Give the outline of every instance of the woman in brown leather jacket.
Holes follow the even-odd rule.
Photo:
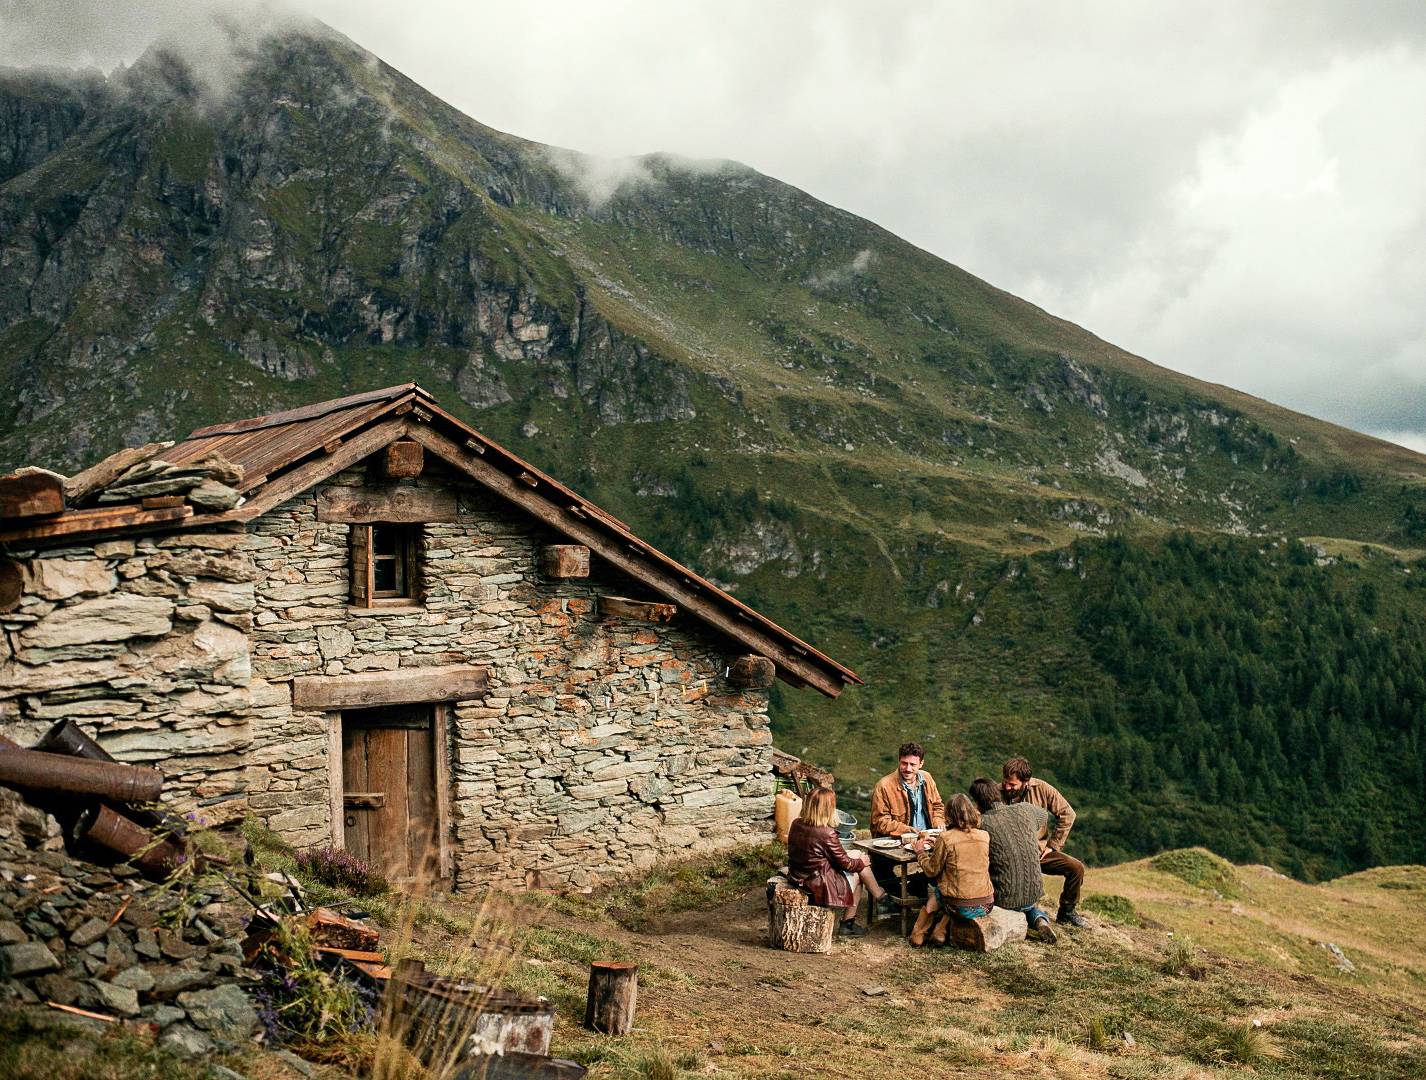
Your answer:
[[[788,878],[808,893],[813,905],[845,909],[839,933],[849,936],[860,936],[868,932],[855,921],[860,898],[860,889],[863,885],[870,890],[875,902],[886,894],[873,876],[868,857],[848,855],[836,833],[836,801],[833,789],[819,787],[806,798],[799,818],[792,823],[788,837]]]
[[[989,834],[980,828],[980,814],[973,802],[964,794],[956,794],[946,806],[947,829],[934,840],[924,835],[919,837],[914,847],[921,869],[933,884],[926,905],[919,914],[908,940],[912,946],[922,946],[929,930],[935,944],[945,944],[951,918],[974,919],[985,916],[994,902],[994,890],[989,873]],[[943,909],[948,913],[937,921],[936,914]]]

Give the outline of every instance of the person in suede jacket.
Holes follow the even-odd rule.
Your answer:
[[[934,779],[922,769],[924,750],[919,742],[909,741],[899,748],[897,770],[880,779],[873,790],[871,801],[871,829],[873,836],[899,837],[908,832],[922,832],[928,829],[946,827],[945,809]]]
[[[836,832],[836,801],[833,789],[822,787],[812,792],[805,801],[799,818],[793,822],[788,835],[788,879],[808,893],[811,904],[845,910],[839,933],[848,936],[862,936],[868,931],[856,923],[861,887],[867,888],[875,900],[880,901],[886,894],[871,872],[869,860],[864,856],[847,854]]]

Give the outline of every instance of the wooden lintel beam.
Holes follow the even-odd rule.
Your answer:
[[[447,666],[423,668],[401,668],[391,671],[377,671],[335,676],[314,675],[294,677],[292,689],[294,707],[328,710],[397,704],[458,701],[481,697],[486,691],[488,677],[487,668],[476,666]]]
[[[413,426],[409,434],[447,462],[575,542],[582,543],[619,570],[648,583],[671,602],[754,651],[775,661],[781,677],[793,685],[808,684],[830,697],[837,697],[843,689],[841,680],[791,652],[789,648],[753,624],[737,620],[711,600],[689,588],[667,572],[651,576],[647,558],[637,559],[624,550],[617,537],[596,529],[569,510],[562,509],[483,460],[472,459],[460,445],[431,428]]]

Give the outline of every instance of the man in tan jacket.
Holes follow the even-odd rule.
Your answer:
[[[1083,929],[1088,925],[1076,911],[1085,873],[1085,866],[1081,861],[1062,851],[1076,817],[1073,807],[1056,788],[1045,781],[1032,776],[1030,763],[1022,757],[1016,757],[1004,762],[1001,792],[1006,804],[1023,802],[1044,808],[1053,818],[1053,827],[1048,836],[1041,838],[1041,873],[1065,878],[1057,918],[1058,922]]]
[[[933,778],[921,769],[924,759],[924,749],[918,742],[908,741],[899,748],[897,770],[878,781],[871,796],[871,829],[873,836],[899,836],[908,832],[919,832],[931,828],[944,828],[946,824],[944,805]]]

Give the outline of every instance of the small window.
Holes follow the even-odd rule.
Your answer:
[[[374,607],[389,603],[403,603],[418,599],[418,555],[420,544],[420,530],[418,526],[375,524],[351,526],[351,601],[356,606]]]

